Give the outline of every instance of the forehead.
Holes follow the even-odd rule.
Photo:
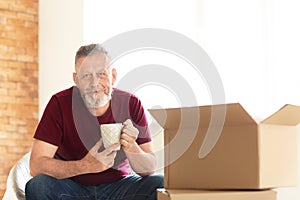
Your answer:
[[[91,55],[84,57],[80,57],[76,62],[76,70],[77,72],[82,71],[98,70],[102,70],[108,67],[109,65],[107,57],[104,53],[99,53]]]

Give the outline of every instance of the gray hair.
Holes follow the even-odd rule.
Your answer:
[[[108,59],[109,61],[110,59],[110,58],[107,51],[105,49],[101,44],[88,44],[90,45],[85,45],[80,47],[76,53],[75,60],[75,65],[77,61],[77,60],[82,57],[85,57],[99,53],[104,53]]]

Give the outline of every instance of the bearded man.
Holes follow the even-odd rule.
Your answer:
[[[144,109],[139,99],[134,95],[113,87],[117,77],[116,69],[110,65],[110,59],[106,50],[99,44],[90,44],[79,48],[75,57],[75,70],[73,74],[74,86],[53,95],[47,105],[35,132],[30,161],[30,172],[33,177],[26,185],[25,195],[27,200],[40,199],[110,199],[119,200],[156,200],[156,188],[163,188],[163,175],[155,174],[156,160],[152,144],[152,140]],[[111,124],[114,123],[123,123],[120,141],[104,149],[99,126],[103,124]]]

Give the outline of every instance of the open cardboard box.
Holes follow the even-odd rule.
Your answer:
[[[254,191],[224,191],[192,190],[172,190],[158,189],[157,192],[157,199],[160,200],[276,200],[277,198],[277,194],[276,192],[272,190]]]
[[[266,119],[258,123],[253,119],[239,103],[230,104],[168,109],[152,109],[148,111],[164,129],[164,145],[165,166],[164,170],[165,178],[164,186],[168,189],[262,189],[292,186],[296,186],[297,182],[297,129],[296,125],[300,122],[300,106],[286,105]]]

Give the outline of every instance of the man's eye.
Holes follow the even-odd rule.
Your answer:
[[[81,77],[84,79],[88,79],[91,78],[92,75],[90,74],[85,74]]]
[[[106,73],[104,72],[99,72],[97,73],[98,77],[102,77],[106,76]]]

